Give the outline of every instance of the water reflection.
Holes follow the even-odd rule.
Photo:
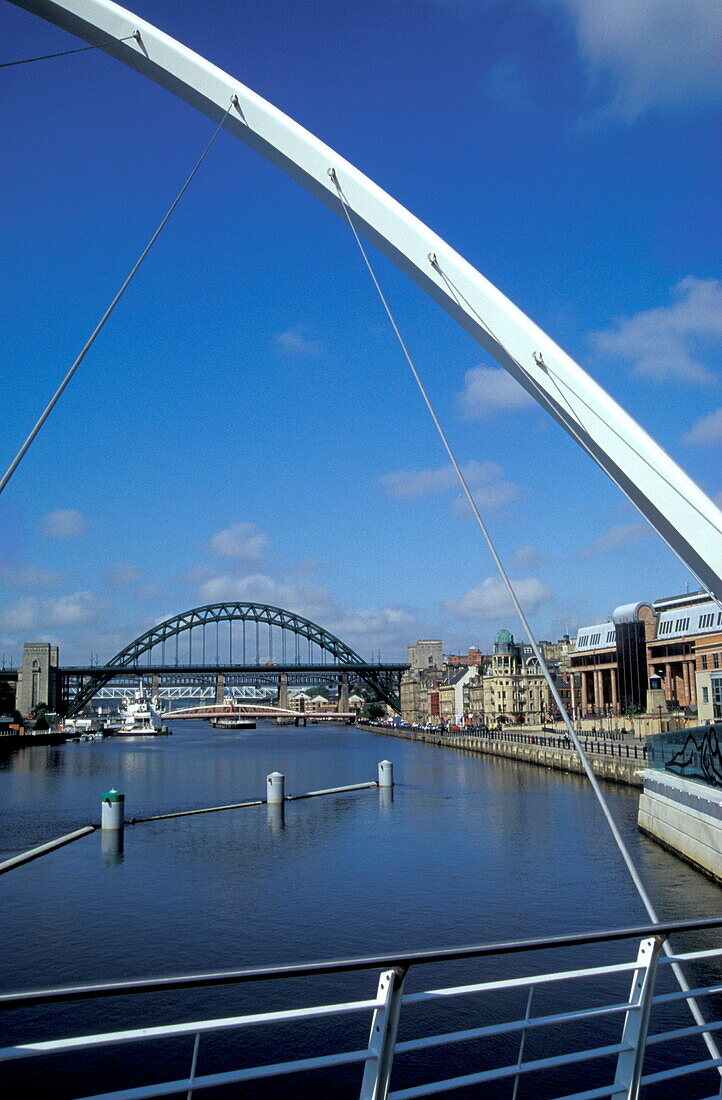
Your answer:
[[[103,863],[106,867],[113,867],[117,866],[123,862],[124,854],[124,829],[101,829],[101,851]]]
[[[285,825],[285,803],[267,803],[267,819],[269,827],[272,832],[278,832],[284,829]]]

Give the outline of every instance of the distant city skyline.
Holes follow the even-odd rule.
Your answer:
[[[18,659],[23,640],[59,643],[62,661],[106,659],[153,624],[192,607],[229,598],[275,604],[313,619],[363,654],[401,660],[415,638],[442,638],[445,653],[488,652],[500,627],[523,637],[377,301],[347,227],[227,133],[221,135],[157,246],[0,500],[0,652]],[[671,18],[675,6],[628,0],[623,24],[613,0],[498,0],[268,4],[257,10],[222,0],[203,5],[145,0],[136,11],[234,75],[322,137],[449,241],[596,377],[714,499],[720,500],[722,289],[719,274],[722,77],[714,47],[722,31],[722,5],[686,0],[683,20]],[[209,121],[105,55],[94,51],[5,70],[5,246],[2,253],[5,417],[0,462],[3,471],[118,287],[212,132]],[[697,587],[685,569],[589,459],[466,334],[372,250],[376,269],[539,638],[555,639],[633,599],[653,600]],[[8,4],[0,12],[5,61],[73,48],[71,37]]]

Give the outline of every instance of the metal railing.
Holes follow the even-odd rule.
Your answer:
[[[473,739],[481,739],[533,746],[571,752],[575,750],[568,736],[561,736],[547,732],[523,733],[506,729],[496,729],[483,726],[448,727],[442,726],[432,728],[410,726],[401,728],[422,739],[432,741],[440,736],[446,737],[463,744],[464,740]],[[647,755],[647,745],[623,741],[612,732],[608,741],[606,731],[599,736],[586,737],[580,734],[579,739],[586,754],[591,755],[608,756],[621,759],[644,761]],[[364,725],[377,725],[382,733],[390,727],[364,720]]]
[[[130,1100],[195,1092],[224,1085],[284,1077],[283,1095],[294,1096],[294,1074],[356,1066],[357,1081],[346,1080],[342,1095],[359,1095],[362,1100],[407,1100],[505,1080],[513,1083],[513,1096],[530,1081],[525,1095],[537,1097],[539,1080],[547,1078],[545,1095],[576,1100],[637,1098],[642,1087],[652,1089],[667,1082],[687,1081],[706,1073],[713,1083],[710,1096],[720,1096],[721,1059],[707,1056],[701,1038],[722,1028],[722,1019],[700,1025],[672,1018],[676,1002],[722,994],[722,947],[675,954],[675,961],[707,968],[705,982],[685,994],[674,988],[658,991],[657,974],[673,960],[659,953],[668,934],[717,932],[722,928],[722,917],[532,940],[297,965],[79,986],[0,995],[2,1013],[69,1002],[121,998],[124,1022],[131,1014],[133,996],[238,986],[380,970],[374,997],[148,1026],[9,1045],[0,1050],[0,1063],[73,1053],[75,1066],[83,1053],[96,1059],[91,1081],[104,1072],[97,1064],[98,1051],[124,1044],[152,1044],[164,1039],[190,1038],[192,1045],[186,1071],[172,1079],[92,1094],[94,1100]],[[318,1020],[327,1032],[334,1017],[371,1016],[368,1040],[349,1049],[320,1054],[317,1034],[310,1053],[253,1066],[198,1073],[200,1040],[220,1033]],[[471,968],[502,957],[511,976],[410,991],[407,987],[410,972],[429,964]],[[461,1025],[415,1036],[399,1035],[402,1013],[427,1032],[435,1013],[444,1016],[460,1001],[464,1009]],[[563,952],[564,968],[515,973],[528,955],[548,966],[546,952]],[[490,1002],[496,1008],[521,994],[524,1012],[499,1021],[478,1005]],[[403,1060],[428,1051],[438,1052],[406,1072]],[[677,1085],[663,1096],[692,1096],[688,1085]],[[335,1026],[330,1031],[348,1047],[349,1034]],[[649,1031],[657,1010],[662,1014],[662,1030]],[[627,953],[620,961],[609,961],[613,945]],[[584,965],[570,966],[577,949],[584,949]],[[548,1092],[550,1071],[555,1086],[574,1091]],[[605,961],[591,965],[593,952],[602,950]],[[465,1047],[472,1052],[460,1061],[453,1052]],[[152,1058],[142,1057],[142,1071],[153,1065]],[[611,987],[621,980],[624,984],[620,996]],[[679,1051],[680,1039],[696,1044]],[[599,991],[613,998],[600,1004]],[[650,1051],[655,1065],[646,1067]],[[516,1052],[509,1058],[509,1041]]]

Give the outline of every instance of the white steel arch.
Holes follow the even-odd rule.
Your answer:
[[[233,106],[222,125],[294,179],[339,216],[346,216],[331,169],[359,231],[413,280],[475,338],[599,464],[714,596],[722,600],[722,512],[615,400],[505,296],[445,242],[361,172],[308,131],[224,71],[132,13],[107,0],[12,0],[16,5],[42,17],[101,49],[147,76],[218,123],[232,101]],[[106,43],[136,34],[132,41]]]

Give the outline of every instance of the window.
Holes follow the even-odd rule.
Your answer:
[[[705,705],[709,703],[709,691],[708,687],[704,686],[702,688],[702,701]]]
[[[660,623],[659,634],[660,636],[665,635],[671,633],[673,624],[672,620],[668,620]]]
[[[719,663],[719,653],[714,653],[713,656],[713,667],[716,669],[720,668]]]
[[[682,632],[687,630],[689,626],[689,617],[681,618],[676,620],[674,629],[676,633]]]
[[[713,625],[714,619],[714,613],[706,613],[708,614],[701,615],[699,621],[699,629],[707,629]]]
[[[708,660],[707,655],[702,655],[701,658],[701,666],[702,670],[706,670],[708,667]]]
[[[607,636],[607,645],[614,644],[615,640],[615,630],[609,630]]]

